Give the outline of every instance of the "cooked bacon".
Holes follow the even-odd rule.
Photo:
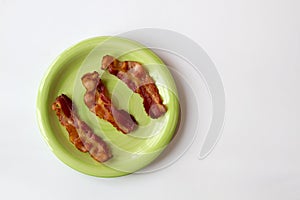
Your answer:
[[[100,78],[99,79],[99,75],[96,71],[94,72],[85,74],[81,79],[83,84],[86,89],[86,92],[84,96],[84,101],[88,108],[100,118],[105,120],[111,123],[118,130],[126,134],[134,130],[137,126],[136,120],[130,114],[123,110],[119,110],[112,104],[111,100],[108,96],[107,91]]]
[[[143,98],[143,102],[146,113],[152,118],[158,118],[164,114],[167,110],[165,105],[163,105],[161,97],[160,97],[158,89],[154,81],[140,63],[132,61],[126,61],[122,62],[113,57],[109,55],[103,57],[101,69],[108,70],[110,74],[117,76],[121,80],[134,92],[139,94]]]
[[[77,116],[75,108],[70,98],[63,94],[56,98],[56,101],[52,104],[52,108],[56,113],[58,117],[61,124],[66,127],[69,134],[70,141],[74,144],[76,148],[83,152],[88,152],[96,160],[100,162],[104,162],[111,158],[112,155],[107,145],[100,137],[93,133],[92,129],[84,122]]]

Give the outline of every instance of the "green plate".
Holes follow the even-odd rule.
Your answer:
[[[41,82],[37,99],[37,117],[41,133],[51,149],[58,158],[66,164],[74,169],[89,175],[104,177],[114,177],[121,176],[132,173],[146,166],[154,160],[164,149],[168,145],[174,134],[177,125],[179,114],[179,105],[175,83],[168,69],[158,56],[144,46],[136,42],[124,38],[114,37],[95,37],[81,42],[64,51],[52,64]],[[139,95],[134,93],[121,81],[117,78],[100,69],[102,57],[107,54],[114,56],[121,60],[128,60],[137,61],[143,64],[158,86],[159,92],[168,110],[163,116],[157,119],[151,119],[146,113],[143,107],[142,99]],[[57,96],[63,93],[66,94],[74,101],[80,118],[88,124],[93,129],[95,133],[105,140],[112,150],[113,158],[104,163],[100,163],[91,158],[89,154],[80,152],[69,141],[67,131],[60,124],[54,111],[51,110],[51,106]],[[88,110],[84,103],[83,98],[85,91],[80,79],[84,73],[98,71],[109,92],[115,106],[125,110],[134,116],[138,122],[139,126],[135,131],[126,135],[118,131],[109,123],[104,120],[98,118]]]

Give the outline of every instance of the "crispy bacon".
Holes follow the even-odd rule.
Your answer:
[[[63,94],[56,98],[56,101],[52,104],[52,108],[56,113],[58,117],[61,124],[66,127],[69,134],[70,141],[74,144],[76,148],[83,152],[88,152],[96,160],[100,162],[104,162],[111,158],[112,155],[107,145],[100,137],[93,133],[92,129],[84,122],[77,116],[75,108],[70,98]]]
[[[136,120],[130,114],[123,110],[119,110],[112,104],[111,100],[108,96],[107,91],[100,78],[99,79],[99,74],[95,71],[95,72],[86,74],[81,78],[84,86],[86,88],[86,92],[84,96],[84,101],[88,108],[100,118],[105,120],[111,123],[118,130],[126,134],[134,130],[137,126]]]
[[[140,63],[132,61],[126,61],[122,62],[113,57],[109,55],[103,57],[101,69],[108,70],[110,74],[117,76],[121,80],[134,92],[139,94],[143,98],[143,102],[146,113],[152,118],[158,118],[164,114],[167,110],[165,105],[163,105],[161,97],[160,97],[158,89],[154,81]]]

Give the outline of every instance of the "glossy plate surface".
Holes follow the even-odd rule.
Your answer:
[[[37,100],[37,117],[40,129],[46,141],[51,149],[60,160],[74,169],[86,174],[102,177],[116,177],[132,173],[146,166],[154,160],[164,149],[169,143],[175,132],[178,121],[179,113],[179,105],[175,83],[168,69],[158,56],[154,54],[151,50],[136,42],[127,39],[115,37],[98,37],[83,41],[73,46],[62,53],[49,68],[40,85]],[[121,81],[115,77],[100,69],[102,57],[107,54],[112,55],[121,60],[129,60],[141,62],[157,84],[161,97],[168,110],[163,117],[156,119],[151,119],[146,113],[143,107],[142,99],[139,95],[134,93]],[[95,133],[101,137],[107,142],[111,149],[114,157],[105,163],[99,163],[92,159],[88,153],[83,153],[77,150],[69,141],[67,131],[60,124],[54,111],[51,110],[51,105],[61,93],[68,95],[76,105],[79,116],[84,121],[93,129]],[[125,135],[115,129],[110,123],[98,118],[88,110],[84,103],[83,98],[85,91],[80,79],[84,73],[98,71],[109,92],[113,102],[118,108],[126,110],[134,116],[138,122],[139,126],[137,130],[129,134]]]

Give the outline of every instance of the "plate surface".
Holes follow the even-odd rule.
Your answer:
[[[39,90],[37,100],[37,117],[40,129],[47,143],[58,158],[66,164],[74,169],[86,174],[102,177],[116,177],[132,173],[146,166],[154,160],[165,148],[169,143],[172,138],[177,126],[179,114],[179,105],[175,83],[168,69],[158,56],[154,54],[151,50],[136,42],[127,39],[115,37],[98,37],[83,41],[64,51],[54,62],[50,67],[42,81]],[[161,97],[168,110],[163,117],[156,119],[152,119],[146,115],[142,102],[142,98],[139,95],[134,93],[121,81],[115,77],[100,69],[102,57],[107,54],[112,55],[121,60],[133,60],[142,63],[157,84]],[[94,131],[98,135],[104,139],[109,145],[113,154],[113,158],[104,163],[99,163],[92,159],[88,153],[83,153],[77,150],[69,141],[67,131],[60,124],[54,111],[51,110],[51,105],[61,93],[67,94],[74,101],[80,118],[88,124]],[[125,135],[115,129],[110,123],[98,118],[88,110],[84,103],[83,98],[85,91],[80,79],[84,73],[98,71],[109,92],[113,102],[118,108],[126,110],[134,116],[138,122],[139,126],[137,130],[129,134]]]

